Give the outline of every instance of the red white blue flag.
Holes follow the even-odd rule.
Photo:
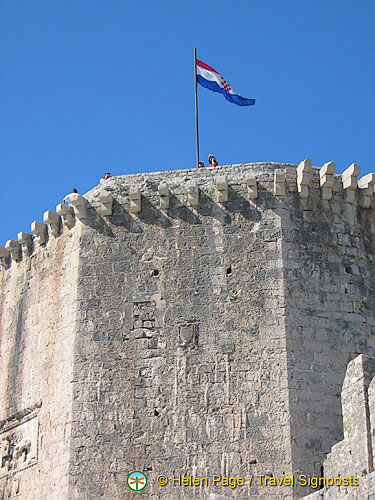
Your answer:
[[[229,84],[217,71],[200,60],[196,59],[197,82],[204,87],[212,91],[222,93],[223,95],[228,101],[241,106],[249,106],[255,104],[255,99],[251,99],[245,98],[235,93]]]

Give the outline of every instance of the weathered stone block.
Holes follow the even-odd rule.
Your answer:
[[[322,200],[330,200],[332,197],[332,190],[334,183],[335,178],[334,177],[335,172],[336,168],[336,163],[332,161],[324,164],[319,171],[320,183],[322,195]]]
[[[6,243],[5,247],[9,252],[13,260],[17,261],[20,260],[21,256],[21,246],[19,242],[15,240],[8,240]]]
[[[357,178],[360,172],[360,166],[354,163],[346,169],[341,175],[342,179],[343,186],[344,192],[344,201],[351,204],[355,204],[355,191],[357,187]]]
[[[218,175],[220,176],[216,176],[217,197],[217,202],[220,203],[224,203],[228,201],[228,183],[225,175]]]
[[[32,249],[32,243],[33,243],[32,239],[32,235],[29,234],[24,232],[20,232],[17,234],[18,242],[21,244],[22,248],[22,253],[25,255],[29,255]]]
[[[188,202],[190,206],[198,206],[199,202],[199,191],[197,181],[193,180],[190,180],[187,187],[188,198]]]
[[[48,224],[50,231],[52,235],[57,236],[59,232],[60,226],[60,217],[57,213],[47,210],[49,211],[44,212],[44,216],[43,219],[45,224]]]
[[[257,182],[255,177],[251,175],[248,174],[246,177],[246,182],[248,189],[248,195],[251,200],[257,199],[258,195]]]
[[[374,194],[375,178],[375,173],[369,173],[358,180],[359,193],[359,203],[362,208],[369,208],[370,206],[371,200]]]
[[[306,159],[301,162],[297,168],[297,188],[300,198],[307,198],[309,190],[308,191],[308,186],[310,182],[311,170],[311,159]]]
[[[47,228],[46,224],[41,223],[37,221],[34,221],[31,225],[31,231],[36,238],[39,244],[42,245],[46,242],[47,234]]]
[[[9,259],[10,253],[8,249],[2,246],[0,246],[0,263],[2,267],[8,267],[9,263]]]
[[[129,191],[129,195],[130,201],[129,211],[132,213],[137,213],[141,211],[141,194],[140,190],[138,186],[132,186]]]
[[[100,208],[99,210],[102,216],[108,216],[112,215],[113,211],[113,197],[111,192],[104,190],[100,192],[99,198],[100,204]]]
[[[87,217],[88,202],[87,202],[86,198],[81,195],[77,193],[72,193],[70,196],[70,202],[74,209],[75,214],[78,219],[83,219]]]
[[[62,218],[64,225],[66,225],[70,229],[73,225],[74,210],[73,207],[66,204],[61,203],[56,206],[56,213]]]
[[[274,172],[274,193],[276,197],[281,197],[285,196],[286,192],[286,188],[285,183],[286,179],[284,171],[276,169]]]
[[[166,182],[161,182],[158,187],[158,190],[160,198],[160,208],[164,210],[168,209],[170,205],[170,193],[168,185]]]

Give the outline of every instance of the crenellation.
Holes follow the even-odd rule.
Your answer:
[[[309,189],[309,185],[311,177],[311,159],[306,159],[301,162],[297,168],[297,173],[296,171],[297,179],[297,189],[300,198],[304,199],[308,197]]]
[[[30,254],[32,250],[33,243],[33,239],[32,235],[29,234],[24,232],[19,232],[17,235],[18,242],[21,244],[22,250],[22,255],[30,255]]]
[[[130,204],[129,208],[129,212],[132,213],[137,213],[141,211],[141,192],[139,186],[132,186],[129,191]]]
[[[227,177],[224,175],[218,175],[220,176],[216,176],[217,198],[217,202],[220,203],[224,203],[228,202],[229,197],[228,192],[228,186]]]
[[[344,193],[344,200],[346,203],[355,204],[355,194],[358,183],[357,182],[357,178],[359,174],[361,169],[358,164],[352,163],[341,175]]]
[[[166,210],[169,209],[170,205],[170,192],[169,187],[167,182],[164,181],[159,184],[158,188],[158,192],[160,197],[159,205],[162,210]]]
[[[369,208],[372,199],[374,194],[375,182],[375,173],[369,173],[358,180],[359,196],[359,205],[363,208]]]
[[[306,159],[300,163],[295,172],[296,185],[299,196],[303,199],[307,197],[310,189],[315,188],[320,185],[322,200],[331,200],[335,192],[339,197],[340,191],[334,191],[335,181],[341,176],[335,176],[335,162],[328,162],[319,169],[312,169],[310,159]],[[289,191],[293,192],[293,183],[290,169],[274,169],[274,177],[273,190],[277,198],[286,196],[286,183],[288,179]],[[374,190],[375,178],[374,174],[368,174],[358,181],[358,186],[360,190],[360,205],[363,209],[369,207]],[[182,200],[179,194],[181,183],[172,185],[172,190],[166,181],[162,180],[158,184],[159,207],[163,209],[169,208],[171,194]],[[200,189],[209,191],[214,187],[207,176],[199,190],[197,180],[186,176],[187,200],[189,206],[197,206],[197,195]],[[355,200],[356,180],[359,170],[354,163],[342,176],[345,196],[345,200]],[[98,212],[109,216],[113,215],[113,190],[116,185],[114,177],[111,184],[111,191],[101,189],[98,193]],[[123,196],[127,192],[130,200],[129,213],[135,213],[141,211],[141,200],[142,194],[140,185],[136,186],[132,185],[119,194],[118,202],[122,203]],[[247,188],[247,198],[252,200],[258,197],[258,183],[262,182],[264,186],[268,185],[266,179],[258,172],[259,179],[250,173],[244,175]],[[228,182],[227,174],[221,174],[214,177],[217,195],[217,199],[225,199]],[[59,204],[56,208],[57,215],[61,216],[65,225],[72,227],[73,223],[73,208],[67,205]],[[82,195],[74,195],[78,198],[74,201],[78,218],[87,217],[87,200]],[[237,176],[230,181],[235,190],[239,189],[243,179]],[[331,209],[341,217],[342,211],[338,203],[332,205]],[[347,212],[349,220],[354,223],[353,212]],[[144,188],[143,180],[140,176],[139,181]],[[151,174],[144,174],[146,179]],[[177,204],[174,208],[178,208],[181,204]],[[147,194],[152,195],[149,189]]]
[[[74,212],[73,207],[63,203],[61,203],[56,206],[56,212],[62,219],[63,223],[66,227],[70,228],[73,226],[74,220]]]
[[[99,199],[100,203],[99,212],[104,216],[108,216],[112,215],[113,211],[113,197],[111,192],[104,190],[100,192]]]
[[[43,217],[44,223],[48,225],[49,229],[49,231],[53,236],[57,236],[59,234],[60,226],[60,220],[61,222],[60,216],[56,213],[48,210],[44,213]]]
[[[332,161],[324,164],[319,171],[320,183],[322,195],[322,200],[331,200],[332,196],[332,192],[335,180],[336,163]]]
[[[188,202],[190,206],[194,207],[199,205],[199,191],[198,184],[196,180],[193,179],[188,182],[187,189],[187,196]]]
[[[284,197],[286,194],[286,175],[284,171],[279,169],[275,169],[274,174],[274,183],[273,190],[276,197]]]
[[[87,213],[88,205],[87,199],[83,196],[77,193],[72,193],[70,196],[70,202],[71,204],[74,208],[75,214],[78,219],[83,219],[87,217]]]
[[[59,205],[56,209],[64,224],[56,238],[46,238],[51,228],[37,222],[48,246],[35,249],[31,258],[0,270],[2,280],[0,353],[1,411],[6,419],[42,393],[38,468],[20,471],[19,500],[86,498],[127,498],[126,475],[130,470],[147,470],[150,488],[145,497],[154,500],[174,500],[176,491],[182,500],[206,499],[220,490],[161,489],[155,479],[159,470],[169,475],[190,473],[192,465],[196,475],[227,474],[232,476],[269,471],[275,477],[303,473],[317,476],[329,450],[342,461],[349,448],[335,444],[347,439],[342,421],[339,393],[344,382],[346,364],[359,352],[375,356],[375,302],[373,285],[375,236],[372,202],[365,208],[360,196],[373,197],[373,174],[358,180],[358,206],[344,201],[345,188],[335,170],[333,161],[314,169],[306,159],[298,165],[280,164],[247,164],[206,169],[138,174],[114,177],[82,196],[87,220],[74,225],[77,206]],[[228,490],[228,498],[293,499],[312,490],[311,488],[253,488]],[[14,440],[18,462],[29,455],[34,439],[24,434]],[[34,238],[21,232],[22,257],[30,253]],[[368,391],[369,409],[375,389],[371,382]],[[9,248],[2,247],[0,254],[10,259]],[[57,491],[51,484],[63,484]]]
[[[15,261],[19,261],[21,257],[21,246],[19,242],[15,240],[8,240],[5,245],[5,248],[9,251],[11,258]]]
[[[33,254],[33,235],[22,232],[18,233],[18,243],[22,248],[22,259],[16,265],[12,264],[6,273],[0,272],[1,281],[0,308],[1,320],[0,355],[0,497],[5,499],[4,485],[10,496],[22,500],[49,500],[53,497],[60,500],[67,491],[71,431],[71,393],[74,339],[76,311],[76,292],[79,246],[79,231],[73,231],[70,238],[49,238],[48,250],[36,244]],[[35,231],[48,232],[45,224],[34,224]],[[39,239],[35,236],[34,243]]]
[[[254,199],[258,198],[258,194],[257,183],[256,177],[250,174],[246,174],[246,182],[248,190],[248,195],[250,200],[254,200]]]
[[[46,243],[47,235],[47,225],[39,222],[38,221],[34,221],[31,225],[31,231],[36,238],[40,246]]]

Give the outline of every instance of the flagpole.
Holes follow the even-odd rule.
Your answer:
[[[199,157],[199,145],[198,124],[198,111],[197,90],[197,79],[196,58],[196,48],[194,48],[194,71],[195,91],[195,112],[196,132],[196,154],[197,162],[196,166],[198,167]]]

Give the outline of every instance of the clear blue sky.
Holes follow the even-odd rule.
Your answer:
[[[0,206],[0,245],[21,231],[29,232],[32,220],[42,220],[44,210],[52,210],[74,186],[82,194],[96,185],[105,170],[115,175],[130,173],[194,167],[195,163],[193,48],[197,47],[198,57],[219,71],[237,92],[256,101],[256,106],[242,108],[229,103],[220,95],[198,87],[201,155],[206,162],[208,153],[214,153],[221,164],[262,161],[295,162],[310,156],[315,166],[334,159],[339,173],[353,162],[360,163],[363,173],[374,171],[375,53],[375,2],[371,0],[239,0],[232,4],[227,1],[161,0],[128,1],[124,0],[2,0],[0,4],[0,48],[1,68],[0,91],[0,159],[2,170]]]

